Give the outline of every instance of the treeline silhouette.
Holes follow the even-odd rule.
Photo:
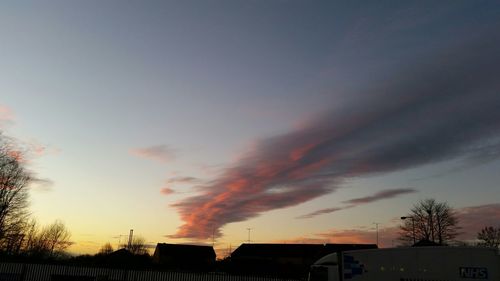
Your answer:
[[[29,184],[37,179],[23,166],[26,162],[20,148],[17,147],[13,141],[6,137],[0,131],[0,256],[11,256],[19,258],[39,259],[56,259],[65,255],[65,251],[71,244],[70,239],[71,235],[69,231],[62,222],[57,220],[53,223],[45,226],[40,226],[32,216],[29,211],[29,195],[28,190]]]

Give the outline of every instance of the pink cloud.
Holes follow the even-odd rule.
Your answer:
[[[500,227],[500,204],[497,203],[465,207],[456,209],[456,214],[458,218],[458,224],[461,228],[462,233],[459,235],[458,240],[468,241],[475,240],[478,232],[486,226]],[[285,241],[289,243],[375,243],[376,239],[376,232],[375,228],[365,228],[359,227],[355,229],[334,229],[323,232],[317,233],[308,236],[293,238]],[[399,237],[400,228],[399,227],[401,219],[395,218],[379,229],[379,247],[392,247],[401,244]]]
[[[175,154],[174,150],[170,148],[166,145],[157,145],[153,146],[139,148],[134,148],[129,150],[129,153],[135,156],[164,163],[171,161],[175,158]]]
[[[55,155],[60,154],[61,150],[55,147],[48,145],[42,144],[36,140],[31,140],[23,143],[23,146],[26,147],[26,151],[29,155],[30,158],[36,158],[49,155]]]
[[[498,92],[500,88],[497,77],[500,70],[499,40],[494,39],[453,52],[447,50],[446,54],[431,54],[428,59],[405,70],[400,70],[388,80],[365,86],[368,90],[357,103],[324,113],[302,127],[281,135],[262,139],[235,163],[225,169],[213,180],[202,186],[198,195],[181,200],[173,205],[178,211],[184,223],[171,238],[205,239],[211,237],[214,229],[217,236],[223,235],[220,230],[224,225],[253,218],[267,211],[294,206],[335,191],[346,179],[376,174],[388,173],[452,159],[483,158],[500,147],[500,117]],[[377,194],[371,197],[357,198],[358,203],[369,202],[396,195],[392,194]],[[443,59],[435,60],[436,55]],[[482,49],[478,53],[476,47]],[[140,153],[148,155],[155,153]]]
[[[317,243],[321,244],[326,243],[335,243],[358,244],[376,244],[376,228],[371,229],[333,229],[313,234],[309,236],[300,237],[284,240],[286,241],[281,240],[280,242],[293,243]],[[392,227],[379,228],[379,247],[391,247],[399,244],[398,235],[398,228],[393,226]]]
[[[8,125],[12,125],[13,124],[15,119],[13,111],[8,107],[3,105],[0,105],[0,128],[2,128]]]
[[[160,193],[164,195],[169,195],[174,193],[176,192],[172,189],[167,187],[164,187],[160,189]]]
[[[493,204],[481,205],[462,208],[458,209],[456,212],[459,219],[459,224],[462,228],[462,233],[459,237],[466,240],[472,240],[476,238],[478,232],[484,227],[489,226],[500,227],[500,203],[495,203]]]

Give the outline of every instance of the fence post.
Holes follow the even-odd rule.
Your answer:
[[[123,281],[128,281],[128,269],[123,269],[123,272],[122,277]]]
[[[27,264],[25,263],[23,263],[21,274],[21,281],[25,281],[27,268]]]

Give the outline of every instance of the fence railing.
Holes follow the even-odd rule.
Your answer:
[[[178,272],[145,271],[121,269],[90,267],[84,267],[46,264],[1,263],[0,264],[0,281],[97,281],[193,281],[298,281],[294,279],[288,279],[267,277],[238,275],[231,275],[219,273],[200,273]]]

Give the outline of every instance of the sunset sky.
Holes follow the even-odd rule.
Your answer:
[[[60,218],[72,232],[72,253],[95,253],[102,244],[124,242],[130,228],[149,242],[212,244],[213,239],[219,252],[247,241],[249,228],[252,243],[375,243],[375,223],[379,224],[381,247],[397,246],[397,227],[414,203],[427,198],[448,202],[458,212],[463,240],[473,239],[478,230],[486,225],[500,226],[500,3],[496,1],[294,1],[290,0],[166,1],[36,1],[1,1],[0,10],[0,131],[14,139],[25,153],[26,164],[36,179],[31,186],[31,212],[43,225]]]

